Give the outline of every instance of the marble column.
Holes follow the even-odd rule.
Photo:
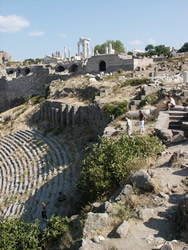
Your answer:
[[[66,53],[66,47],[64,47],[64,58],[65,60],[67,56]]]
[[[70,61],[71,59],[71,51],[69,47],[68,52],[68,57]]]
[[[78,56],[80,56],[80,43],[78,41],[77,45],[78,43]]]
[[[65,119],[66,105],[64,104],[62,104],[61,109],[61,125],[65,125]]]

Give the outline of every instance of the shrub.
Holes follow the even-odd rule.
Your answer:
[[[128,85],[133,86],[138,86],[144,84],[149,84],[150,83],[150,79],[146,78],[140,78],[142,79],[136,78],[134,79],[130,79],[126,81],[121,84],[121,87],[130,86]]]
[[[155,104],[158,98],[158,97],[157,93],[153,93],[148,95],[142,100],[141,99],[140,105],[139,103],[138,108],[142,108],[144,106],[148,104],[151,105]]]
[[[28,104],[34,105],[40,103],[44,103],[45,99],[45,97],[40,96],[36,96],[30,97],[32,96],[29,96],[25,97],[25,103],[30,103]]]
[[[40,237],[40,231],[39,224],[36,222],[32,224],[26,223],[22,220],[18,218],[7,218],[5,219],[1,218],[0,221],[0,249],[17,249],[22,250],[29,249],[34,250],[41,249],[39,237]]]
[[[114,104],[105,104],[104,107],[103,106],[105,112],[110,115],[114,115],[115,119],[116,118],[121,115],[126,113],[128,110],[128,103],[129,102],[126,101],[122,102]]]
[[[136,137],[131,140],[126,136],[122,136],[119,140],[115,140],[108,138],[101,138],[100,142],[94,145],[92,150],[82,164],[82,170],[80,178],[77,187],[78,193],[80,193],[83,199],[83,203],[92,202],[98,199],[102,198],[103,195],[108,195],[123,182],[124,182],[129,175],[131,170],[130,163],[132,160],[145,158],[149,156],[153,155],[162,150],[161,144],[156,137]],[[128,169],[127,164],[129,167]]]
[[[42,239],[44,241],[49,241],[55,239],[56,239],[64,234],[66,234],[69,230],[70,219],[69,219],[66,217],[63,218],[58,216],[52,216],[51,218],[47,220],[47,226],[44,231]]]

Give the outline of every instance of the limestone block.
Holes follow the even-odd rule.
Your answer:
[[[115,198],[115,201],[121,200],[125,200],[127,196],[128,195],[132,193],[133,191],[133,189],[131,185],[127,184],[123,187],[123,188],[119,195]]]
[[[106,213],[95,213],[89,212],[85,221],[84,229],[83,230],[83,234],[84,238],[87,238],[95,235],[97,231],[98,232],[101,231],[105,228],[110,226],[110,218],[108,214]]]
[[[150,176],[149,175],[145,170],[141,169],[141,170],[135,172],[131,177],[131,183],[137,187],[148,191],[153,190],[154,187]]]
[[[148,221],[149,219],[153,217],[154,213],[154,209],[150,208],[143,208],[139,210],[138,214],[140,219],[144,221]]]
[[[120,238],[125,238],[127,235],[129,227],[129,224],[125,219],[122,224],[118,227],[116,231],[116,235]]]
[[[184,141],[184,133],[181,133],[181,132],[173,136],[172,141],[171,139],[172,143],[178,143]],[[182,130],[182,132],[183,132],[183,131]]]

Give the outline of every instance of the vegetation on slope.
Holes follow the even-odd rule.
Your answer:
[[[156,137],[136,137],[131,140],[127,136],[123,136],[119,139],[115,140],[108,138],[101,138],[100,142],[94,145],[92,151],[88,154],[87,158],[83,161],[82,168],[82,172],[77,186],[77,190],[79,194],[81,194],[84,205],[85,204],[96,201],[96,200],[108,195],[117,188],[118,188],[120,184],[124,182],[128,177],[132,168],[136,161],[138,165],[145,158],[156,154],[162,150],[162,146]]]

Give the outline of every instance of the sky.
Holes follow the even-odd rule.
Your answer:
[[[13,60],[22,60],[30,58],[43,58],[47,55],[50,55],[56,51],[60,51],[63,55],[64,46],[71,49],[71,57],[77,53],[77,43],[80,37],[91,39],[90,46],[100,45],[108,40],[120,40],[128,52],[134,49],[139,49],[143,50],[148,44],[161,45],[161,44],[179,49],[185,42],[188,42],[188,0],[91,0],[0,0],[0,50],[4,50],[11,55]]]

